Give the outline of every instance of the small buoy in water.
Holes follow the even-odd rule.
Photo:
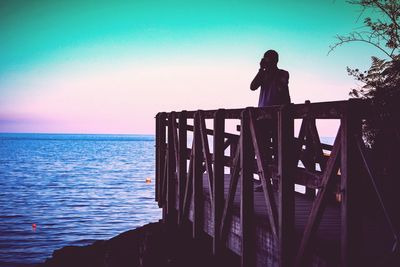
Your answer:
[[[35,230],[36,230],[37,226],[34,222],[32,225],[32,229]]]
[[[146,178],[146,183],[151,183],[151,178],[149,177]]]

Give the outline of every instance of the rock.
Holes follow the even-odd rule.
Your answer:
[[[105,241],[99,241],[87,246],[67,246],[61,249],[54,251],[52,257],[47,259],[44,263],[37,265],[41,267],[98,267],[108,267],[141,266],[162,266],[161,262],[164,257],[154,257],[154,253],[160,255],[160,245],[163,238],[162,233],[162,223],[152,223],[139,228],[125,232],[117,236]]]
[[[117,236],[105,241],[99,241],[87,246],[68,246],[58,250],[54,251],[52,257],[38,266],[41,267],[127,267],[161,267],[214,266],[221,266],[211,254],[211,239],[207,236],[199,240],[194,241],[191,237],[191,231],[186,231],[174,229],[167,229],[166,224],[160,223],[151,223],[139,228],[125,232]],[[231,266],[235,266],[239,261],[232,255],[227,255],[219,262]]]

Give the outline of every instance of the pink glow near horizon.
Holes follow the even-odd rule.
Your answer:
[[[55,68],[46,72],[40,72],[33,75],[25,75],[25,84],[29,84],[29,93],[22,95],[0,107],[0,119],[23,121],[22,124],[9,125],[7,131],[21,132],[108,133],[154,133],[154,116],[161,111],[227,108],[240,108],[257,104],[258,91],[252,92],[248,89],[255,70],[254,66],[246,62],[227,62],[218,64],[206,60],[194,63],[187,59],[181,59],[174,62],[162,62],[158,65],[153,62],[139,63],[133,60],[116,66],[98,65],[81,66],[74,64]],[[346,99],[349,86],[345,81],[327,83],[322,75],[291,71],[290,86],[292,101],[299,104],[305,100],[320,101]],[[326,125],[321,127],[321,134],[331,136],[335,134],[335,126]],[[338,88],[342,88],[342,93],[338,92]],[[310,87],[310,80],[314,85]]]

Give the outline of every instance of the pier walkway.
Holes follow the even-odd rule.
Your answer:
[[[238,255],[243,266],[376,266],[393,242],[389,227],[381,227],[386,224],[390,226],[390,218],[376,217],[374,206],[384,209],[383,203],[370,198],[381,199],[373,180],[361,137],[361,122],[368,116],[369,108],[367,103],[357,100],[301,104],[260,108],[185,111],[156,114],[156,200],[163,209],[163,221],[176,227],[190,226],[192,238],[202,238],[205,234],[212,239],[212,252],[217,258],[226,248]],[[338,123],[337,133],[333,144],[322,143],[316,120],[329,120],[336,119]],[[236,133],[225,129],[238,123]],[[301,126],[295,131],[295,122]],[[384,239],[385,230],[390,238]]]

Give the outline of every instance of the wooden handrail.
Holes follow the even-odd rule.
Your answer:
[[[349,99],[349,100],[325,102],[321,102],[298,104],[293,104],[293,119],[300,119],[311,116],[317,119],[340,119],[346,112],[349,105],[351,105],[353,110],[355,110],[363,117],[368,117],[372,113],[371,108],[370,101],[358,99]],[[271,118],[271,114],[277,113],[281,106],[269,106],[271,107],[258,108],[254,108],[254,112],[257,119],[267,118]],[[237,109],[224,109],[225,115],[225,119],[241,119],[241,114],[246,108],[239,108]],[[202,110],[204,119],[213,119],[215,114],[219,110]],[[193,119],[195,114],[199,110],[186,111],[185,109],[187,119]],[[161,112],[158,114],[165,113],[169,114],[167,112]],[[175,112],[178,114],[181,112]]]
[[[342,264],[356,264],[356,235],[349,231],[357,232],[354,222],[357,218],[351,213],[361,192],[354,184],[359,160],[354,161],[357,166],[350,165],[358,150],[351,136],[360,135],[361,120],[367,118],[370,113],[370,102],[355,99],[347,101],[342,101],[296,104],[258,108],[206,110],[158,113],[156,117],[156,199],[164,211],[163,216],[165,220],[173,224],[183,225],[191,216],[193,238],[200,238],[203,231],[205,211],[204,191],[211,204],[211,215],[213,219],[213,252],[217,256],[226,243],[235,195],[239,194],[241,199],[240,214],[242,249],[240,254],[242,266],[254,266],[254,215],[252,211],[254,206],[253,181],[254,174],[258,174],[262,185],[270,228],[278,246],[280,266],[307,266],[310,254],[309,248],[321,219],[321,215],[334,194],[340,194],[350,188],[354,197],[345,197],[340,204],[342,211],[342,224],[346,229],[341,238]],[[294,230],[294,184],[302,185],[307,188],[307,196],[315,201],[302,239],[298,248],[293,248]],[[321,143],[316,124],[316,119],[340,119],[340,126],[334,145]],[[236,134],[225,132],[225,120],[240,120],[240,134]],[[303,120],[299,136],[294,136],[294,119]],[[193,132],[193,142],[191,148],[187,147],[187,132]],[[224,179],[230,179],[228,193],[225,199],[223,184]],[[206,118],[214,121],[213,129],[206,128]],[[227,178],[224,167],[231,167],[231,177]],[[212,136],[213,145],[209,144],[208,136]],[[224,153],[229,147],[230,155]],[[188,120],[193,120],[193,125],[188,124]],[[320,170],[316,170],[316,164],[320,165]],[[203,185],[204,172],[207,176]],[[303,166],[298,165],[299,160]]]

